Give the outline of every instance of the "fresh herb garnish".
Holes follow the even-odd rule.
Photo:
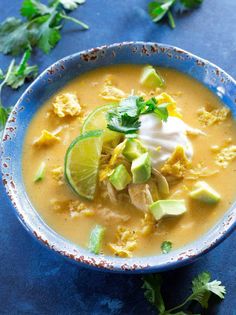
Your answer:
[[[141,124],[140,119],[139,121],[140,116],[145,114],[152,113],[156,113],[157,117],[166,122],[168,117],[168,112],[167,107],[169,103],[162,104],[158,106],[157,101],[154,97],[146,101],[142,97],[134,96],[135,95],[127,97],[129,98],[124,99],[120,102],[119,106],[107,112],[107,120],[108,122],[107,127],[111,130],[126,134],[132,134],[136,132],[139,128]]]
[[[14,65],[11,70],[5,83],[13,89],[17,89],[18,88],[24,84],[26,80],[34,79],[37,75],[38,73],[38,69],[37,65],[29,66],[27,62],[31,55],[31,53],[28,49],[24,54],[21,61],[19,65]]]
[[[15,61],[13,59],[9,66],[8,70],[5,76],[4,77],[3,73],[1,69],[1,78],[4,79],[1,83],[0,86],[0,141],[1,139],[3,130],[9,115],[11,111],[11,108],[4,108],[2,105],[1,96],[2,90],[4,86],[9,78],[10,74],[11,73],[14,66]]]
[[[145,276],[143,280],[144,282],[143,286],[144,290],[144,294],[147,300],[156,307],[160,315],[182,315],[186,314],[186,309],[192,301],[197,301],[203,308],[207,308],[209,299],[212,294],[216,295],[222,299],[224,299],[226,292],[225,287],[221,283],[221,281],[216,280],[210,281],[212,276],[207,272],[203,272],[193,279],[192,284],[192,293],[184,301],[184,302],[168,310],[166,310],[165,304],[161,293],[162,279],[161,275],[158,274],[154,275],[149,275]]]
[[[170,252],[172,248],[172,242],[168,241],[164,241],[161,245],[161,249],[163,254],[166,254]]]
[[[64,9],[68,9],[71,10],[76,9],[77,5],[84,3],[84,1],[68,0],[62,0],[52,1],[48,6],[36,0],[24,0],[21,9],[21,15],[26,18],[26,21],[12,17],[5,20],[0,26],[0,51],[6,54],[18,55],[28,49],[36,46],[48,54],[61,38],[60,31],[62,27],[62,21],[65,19],[70,20],[80,25],[85,29],[88,29],[88,25],[78,20],[67,15]]]
[[[175,28],[175,21],[172,13],[175,6],[177,9],[177,11],[182,12],[186,10],[189,10],[197,8],[198,6],[202,4],[203,0],[156,0],[151,2],[150,2],[148,6],[148,10],[149,14],[154,22],[158,22],[164,18],[166,17],[168,18],[168,22],[171,27],[171,28]]]

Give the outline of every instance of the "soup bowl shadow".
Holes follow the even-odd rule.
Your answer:
[[[224,215],[208,232],[198,239],[179,249],[174,250],[165,255],[161,254],[145,257],[136,257],[127,259],[102,255],[95,255],[65,239],[54,231],[45,223],[29,200],[24,184],[21,164],[23,143],[29,124],[39,108],[55,93],[68,82],[81,74],[93,69],[113,64],[150,64],[158,66],[173,68],[189,75],[202,83],[222,100],[224,104],[230,108],[234,117],[236,116],[236,81],[222,70],[213,64],[179,48],[162,44],[146,42],[124,42],[80,52],[62,59],[57,62],[44,71],[30,86],[15,105],[6,125],[1,145],[1,162],[2,180],[17,216],[25,228],[38,240],[52,250],[75,262],[88,267],[106,271],[134,273],[157,272],[176,268],[190,263],[209,251],[229,236],[236,226],[236,202],[228,209]]]

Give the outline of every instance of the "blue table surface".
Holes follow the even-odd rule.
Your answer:
[[[141,275],[131,275],[113,274],[95,271],[80,267],[51,252],[34,240],[24,229],[17,219],[6,196],[2,183],[0,185],[0,314],[108,314],[155,314],[154,308],[147,303],[143,295]],[[127,1],[109,0],[87,0],[87,3],[71,14],[90,24],[90,31],[80,31],[76,25],[67,22],[62,31],[63,38],[49,56],[37,51],[34,56],[32,61],[38,64],[41,71],[57,60],[65,56],[85,49],[116,42],[136,40],[153,41],[175,45],[192,52],[217,64],[236,78],[236,15],[236,0],[205,0],[201,8],[176,19],[177,27],[173,32],[165,23],[157,25],[151,22],[147,13],[147,6],[148,0],[131,0]],[[211,252],[193,264],[177,270],[164,273],[165,284],[164,291],[167,303],[169,307],[189,293],[190,282],[193,276],[202,271],[207,270],[211,272],[213,277],[220,279],[227,286],[227,295],[224,301],[220,303],[212,303],[206,314],[234,315],[236,311],[236,232],[223,243]],[[2,22],[7,16],[17,16],[21,1],[9,0],[0,2],[0,12]],[[13,105],[25,88],[25,86],[17,92],[13,92],[9,89],[4,90],[3,103],[7,105]],[[11,57],[0,55],[0,68],[6,68]]]

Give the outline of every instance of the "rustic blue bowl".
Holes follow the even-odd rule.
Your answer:
[[[33,117],[45,101],[68,82],[83,73],[96,68],[113,64],[152,64],[158,66],[170,67],[187,74],[193,77],[205,85],[223,101],[231,110],[236,117],[236,83],[234,79],[213,64],[178,48],[157,43],[130,42],[105,46],[78,53],[67,57],[57,62],[42,73],[24,93],[15,106],[6,126],[1,147],[1,161],[2,176],[6,191],[16,211],[17,216],[27,230],[41,242],[51,249],[72,260],[86,266],[112,271],[121,272],[156,272],[179,267],[192,262],[224,240],[232,232],[236,225],[236,203],[230,208],[214,227],[199,239],[179,249],[171,251],[169,254],[125,259],[107,256],[97,256],[90,253],[85,249],[78,246],[65,239],[48,227],[34,208],[27,195],[23,181],[21,160],[24,140],[28,127]]]

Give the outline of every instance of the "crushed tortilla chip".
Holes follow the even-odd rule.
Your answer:
[[[166,103],[170,103],[171,104],[167,106],[167,109],[170,116],[174,116],[180,118],[182,118],[181,112],[180,114],[177,109],[176,102],[170,95],[164,92],[155,97],[155,98],[158,102],[158,106],[159,105]]]
[[[41,132],[41,136],[34,140],[33,144],[39,146],[46,146],[54,144],[56,142],[58,142],[62,139],[59,137],[55,135],[57,134],[47,131],[49,130],[43,129]]]
[[[53,103],[53,108],[54,112],[58,117],[62,118],[66,116],[78,116],[81,112],[81,107],[79,103],[78,99],[76,95],[71,93],[64,93],[59,95],[58,95]]]
[[[51,170],[51,173],[54,180],[58,182],[59,185],[61,185],[65,182],[63,181],[64,175],[63,168],[64,167],[60,166],[58,167],[57,167]]]
[[[122,257],[132,257],[132,252],[136,249],[137,245],[137,236],[135,231],[132,231],[127,228],[123,226],[118,226],[117,229],[116,237],[117,239],[117,243],[110,243],[108,244],[113,253],[117,256]]]
[[[236,155],[236,145],[232,145],[224,148],[217,154],[216,159],[215,161],[218,166],[225,168],[228,166],[231,161],[235,159]]]
[[[198,119],[201,125],[205,127],[213,125],[217,123],[223,122],[228,116],[230,112],[230,110],[224,107],[222,108],[214,109],[211,111],[207,111],[206,108],[202,107],[204,108],[199,109],[197,113],[198,113]]]
[[[175,150],[171,156],[165,163],[161,169],[161,171],[163,175],[170,175],[179,178],[183,178],[187,169],[189,169],[191,164],[189,160],[187,158],[183,147],[179,146],[177,146]]]
[[[104,84],[103,88],[99,95],[104,99],[106,100],[113,101],[119,101],[124,98],[127,97],[127,94],[120,89],[116,87],[112,84],[111,80],[107,79]]]

